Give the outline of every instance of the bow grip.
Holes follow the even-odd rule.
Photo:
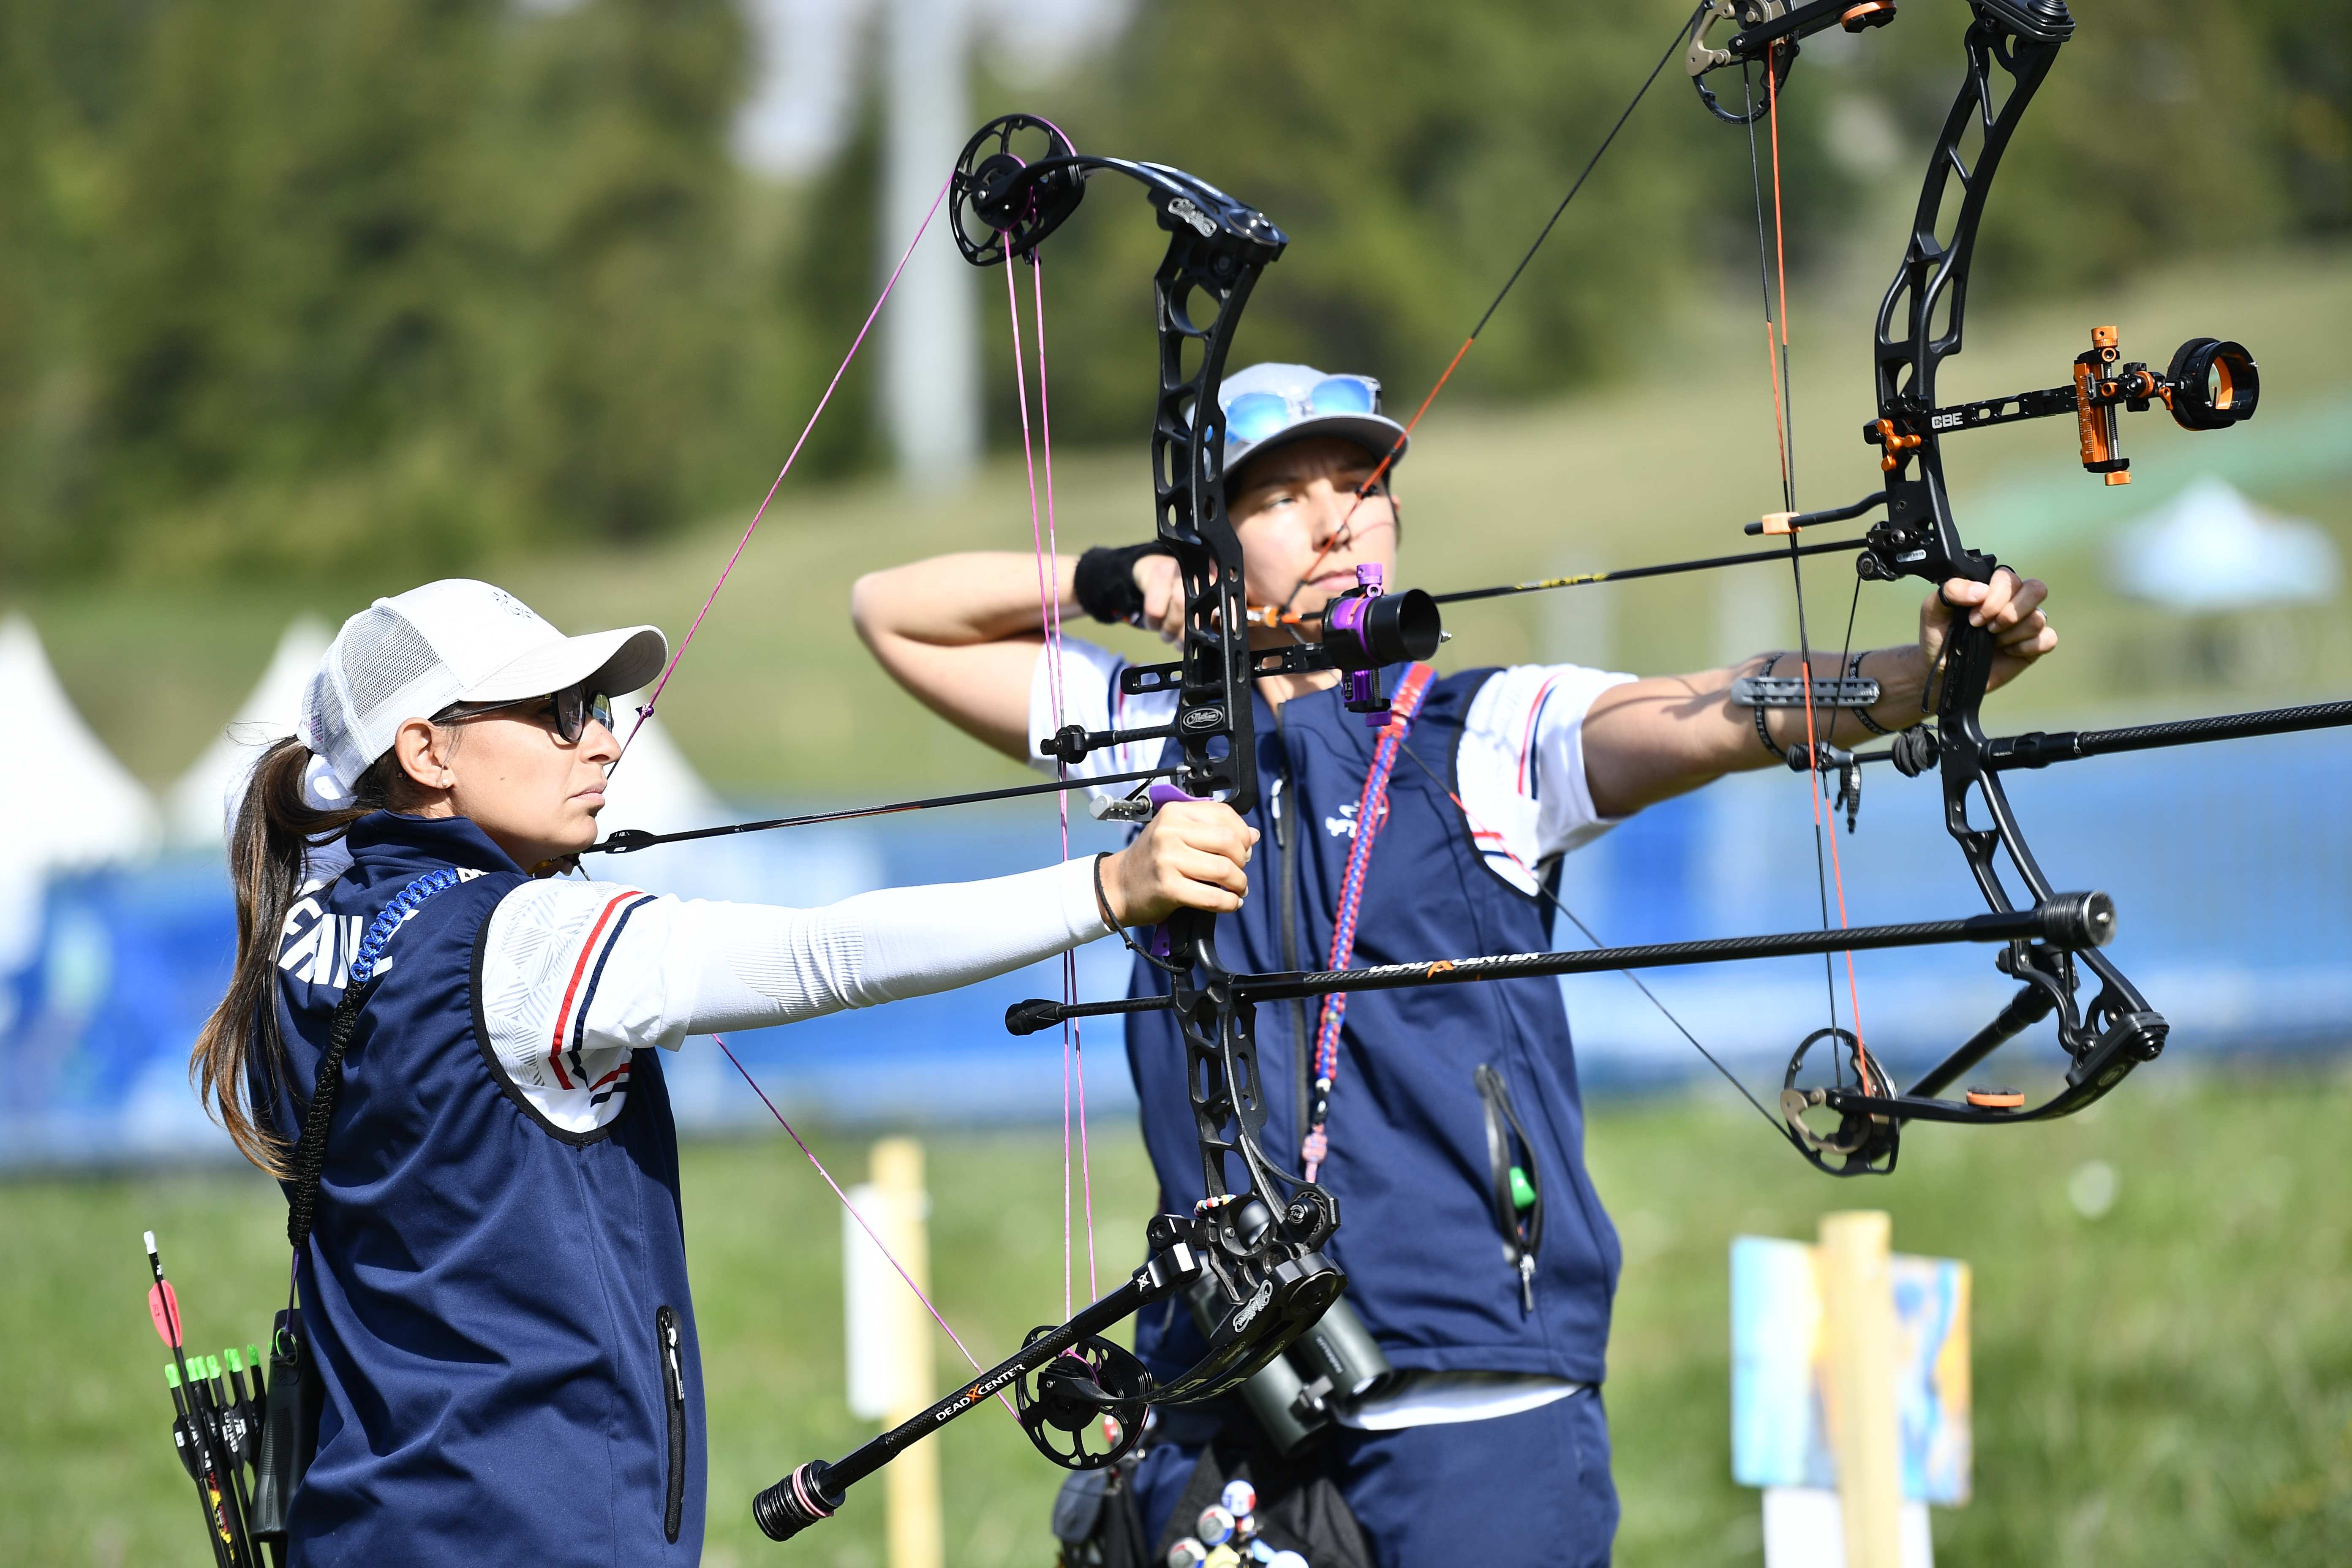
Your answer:
[[[1152,784],[1148,792],[1148,798],[1155,808],[1175,802],[1201,802],[1210,797],[1191,795],[1174,784],[1164,783]],[[1152,957],[1165,961],[1171,956],[1171,945],[1168,927],[1163,923],[1152,927],[1146,947]]]

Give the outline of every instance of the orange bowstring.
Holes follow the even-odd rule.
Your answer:
[[[1766,72],[1773,194],[1773,219],[1779,324],[1777,346],[1771,320],[1767,320],[1768,367],[1771,372],[1776,432],[1786,503],[1794,510],[1793,479],[1787,424],[1780,393],[1789,346],[1782,182],[1778,136],[1777,80],[1768,62]],[[1870,1093],[1870,1061],[1864,1041],[1859,1012],[1858,982],[1851,949],[1844,953],[1859,1086],[1864,1094]],[[1820,756],[1811,680],[1811,650],[1807,646],[1801,656],[1808,762],[1816,763]],[[1850,927],[1837,836],[1832,823],[1826,832],[1840,930]],[[1823,836],[1823,807],[1818,768],[1811,768],[1809,787],[1817,841]]]
[[[1333,552],[1352,541],[1351,525],[1356,511],[1376,489],[1404,449],[1415,427],[1477,339],[1475,331],[1460,346],[1370,477],[1357,487],[1353,500],[1335,533],[1309,564],[1280,610],[1269,612],[1274,616],[1290,617],[1289,605]],[[1268,618],[1262,624],[1274,625],[1297,624],[1296,620]]]

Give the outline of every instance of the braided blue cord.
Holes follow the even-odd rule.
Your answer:
[[[460,881],[460,873],[456,868],[441,868],[418,877],[384,906],[365,932],[351,963],[348,984],[354,989],[372,978],[389,939],[398,927],[430,898]]]

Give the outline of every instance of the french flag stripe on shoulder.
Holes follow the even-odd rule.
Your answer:
[[[632,889],[612,899],[603,909],[578,956],[551,1033],[549,1059],[560,1087],[568,1089],[575,1087],[562,1068],[562,1058],[567,1034],[572,1033],[575,1002],[583,1000],[580,996],[583,976],[589,974],[591,956],[596,957],[595,973],[601,975],[604,957],[625,919],[616,924],[613,917],[625,907],[646,900],[647,895]]]

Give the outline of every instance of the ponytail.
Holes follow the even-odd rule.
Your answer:
[[[262,1113],[287,1089],[290,1077],[277,1008],[276,962],[285,923],[303,888],[312,851],[341,837],[353,822],[409,795],[405,774],[391,752],[377,761],[357,783],[349,807],[314,808],[304,796],[304,773],[314,753],[291,736],[275,743],[264,753],[251,774],[232,829],[227,858],[237,907],[237,946],[232,976],[226,994],[201,1030],[192,1054],[191,1075],[202,1101],[248,1162],[275,1176],[289,1176],[289,1144]]]

